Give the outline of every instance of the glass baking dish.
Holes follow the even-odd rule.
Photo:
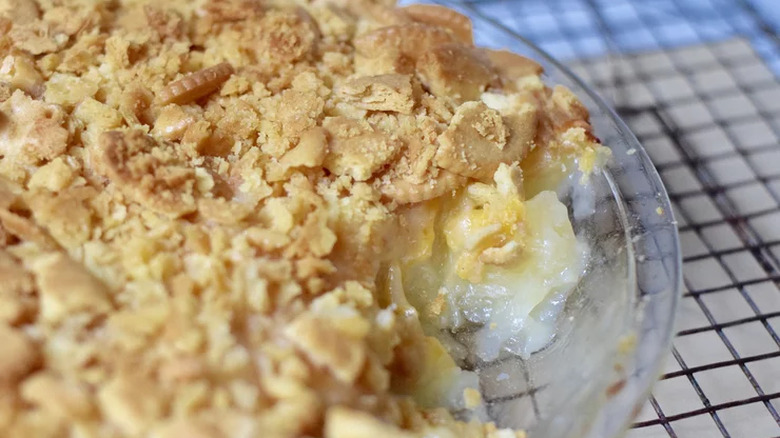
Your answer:
[[[460,365],[477,372],[488,418],[500,426],[527,430],[530,437],[558,438],[581,437],[605,438],[622,436],[643,405],[669,351],[678,301],[681,293],[681,258],[677,228],[666,191],[650,159],[628,127],[600,97],[568,69],[530,42],[493,22],[473,16],[476,45],[498,49],[506,49],[534,59],[545,67],[543,78],[548,85],[562,84],[570,88],[589,109],[596,135],[612,150],[612,158],[602,173],[591,176],[586,186],[580,184],[576,174],[559,188],[559,197],[567,204],[575,232],[591,246],[591,255],[587,272],[566,302],[564,313],[559,319],[556,337],[549,346],[525,359],[508,354],[488,363],[475,360]],[[451,3],[441,2],[444,6],[453,7]]]

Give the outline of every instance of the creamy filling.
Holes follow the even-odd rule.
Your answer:
[[[479,384],[476,374],[462,370],[455,363],[463,363],[471,353],[483,361],[495,360],[504,352],[526,357],[548,345],[555,336],[557,320],[571,291],[576,285],[585,268],[588,257],[588,246],[576,238],[570,222],[567,208],[552,191],[544,190],[525,201],[522,184],[522,173],[518,168],[502,165],[491,183],[473,183],[453,196],[414,206],[405,212],[401,226],[406,253],[389,268],[396,281],[395,294],[415,308],[426,333],[430,336],[429,356],[436,358],[421,375],[415,393],[416,398],[425,406],[442,405],[455,409],[472,408],[478,411],[483,408],[469,406],[468,391]]]

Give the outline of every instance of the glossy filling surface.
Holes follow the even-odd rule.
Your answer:
[[[462,408],[464,401],[456,399],[462,385],[474,384],[476,376],[471,373],[460,372],[455,364],[476,360],[489,362],[504,354],[514,354],[526,358],[550,343],[555,335],[557,320],[568,296],[585,270],[588,258],[588,245],[576,237],[571,226],[567,207],[560,202],[555,192],[544,190],[525,200],[520,168],[501,165],[490,183],[472,183],[457,193],[406,209],[401,215],[404,255],[389,267],[390,275],[403,278],[395,285],[397,293],[405,296],[395,302],[407,302],[416,309],[426,333],[436,338],[430,349],[445,349],[454,360],[443,362],[439,375],[451,377],[450,385],[437,383],[438,396],[431,395],[429,387],[423,387],[422,399],[429,404],[431,399]]]

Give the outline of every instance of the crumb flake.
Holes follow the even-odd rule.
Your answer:
[[[471,21],[468,17],[453,10],[439,5],[421,4],[416,4],[401,8],[401,12],[408,16],[415,21],[445,28],[452,32],[460,41],[469,44],[473,44],[473,38],[472,25]]]
[[[158,142],[140,131],[109,131],[100,136],[100,149],[94,151],[94,164],[98,170],[121,190],[127,196],[161,213],[177,216],[194,211],[196,207],[193,194],[195,179],[195,170],[185,164],[182,152],[172,145]]]
[[[391,135],[385,134],[366,122],[340,117],[326,119],[322,125],[328,133],[330,140],[327,154],[324,161],[325,168],[337,175],[346,175],[358,181],[366,181],[377,171],[391,160],[401,147],[401,142]]]
[[[37,348],[31,339],[20,330],[15,328],[10,327],[4,324],[0,324],[0,343],[3,345],[4,353],[0,358],[0,383],[9,384],[15,384],[33,370],[38,365],[40,358],[40,354]]]
[[[218,89],[234,72],[233,67],[227,63],[222,63],[215,66],[197,71],[169,84],[160,92],[159,99],[162,104],[176,103],[177,104],[185,104],[191,102],[207,95]]]
[[[41,316],[46,322],[55,324],[67,317],[82,312],[92,317],[104,315],[112,308],[106,287],[85,270],[83,266],[64,255],[57,253],[44,256],[35,261],[32,267],[41,296]]]
[[[521,160],[529,149],[535,133],[535,108],[527,106],[505,118],[497,111],[480,102],[467,102],[458,108],[448,128],[439,138],[440,146],[436,154],[436,163],[443,168],[460,175],[486,180],[491,178],[501,163],[510,164]]]
[[[413,94],[412,79],[410,75],[388,74],[387,75],[369,76],[360,77],[349,80],[342,85],[339,90],[344,97],[346,101],[354,104],[361,108],[374,111],[390,111],[405,114],[411,114],[415,104]]]
[[[417,62],[417,70],[423,83],[433,95],[443,99],[453,100],[457,104],[465,102],[478,100],[481,94],[489,88],[497,85],[498,77],[488,59],[480,50],[460,44],[444,44],[433,48],[422,55]]]

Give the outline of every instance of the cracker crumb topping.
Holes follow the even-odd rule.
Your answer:
[[[408,212],[440,197],[448,197],[475,183],[520,186],[524,175],[556,159],[597,149],[585,108],[568,89],[544,87],[539,64],[517,55],[474,47],[469,18],[440,6],[395,7],[390,0],[212,0],[157,2],[129,0],[110,2],[10,0],[0,3],[0,346],[0,436],[49,437],[364,437],[406,438],[434,433],[449,436],[490,437],[519,436],[489,424],[457,422],[447,411],[418,404],[408,390],[431,369],[444,347],[432,347],[408,301],[377,278],[381,269],[404,253],[394,239]],[[464,251],[476,267],[512,261],[520,249],[503,241]],[[466,404],[478,405],[479,393],[468,389]],[[447,305],[442,296],[434,311]]]

